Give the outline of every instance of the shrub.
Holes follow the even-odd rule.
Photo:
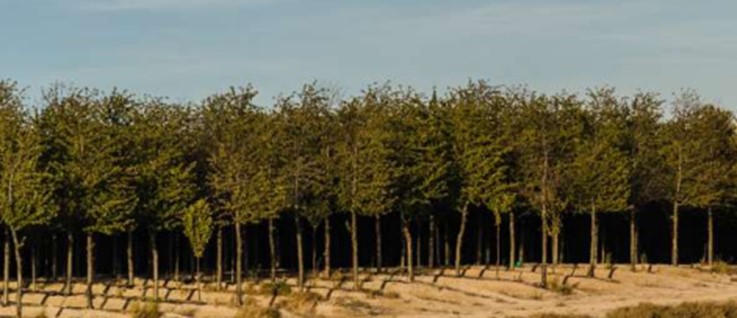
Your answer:
[[[276,308],[266,307],[261,306],[252,298],[247,298],[240,310],[236,314],[234,318],[280,318],[281,316],[280,312]]]
[[[283,300],[279,304],[281,308],[283,308],[292,313],[299,314],[307,316],[313,316],[315,309],[314,309],[318,302],[322,300],[322,296],[316,293],[310,292],[297,292],[299,293],[294,293],[289,297]]]
[[[729,274],[731,271],[729,266],[726,262],[722,261],[715,261],[712,266],[711,270],[715,273],[720,274]]]
[[[291,294],[291,287],[284,281],[279,281],[272,283],[265,283],[260,287],[260,291],[262,294],[271,295],[275,294],[281,296],[287,295]]]
[[[137,302],[132,305],[130,311],[132,317],[137,318],[158,318],[162,316],[158,309],[158,304],[151,301],[144,302],[146,303]]]

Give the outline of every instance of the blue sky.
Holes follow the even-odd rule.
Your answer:
[[[323,0],[0,0],[0,78],[11,78],[28,87],[32,96],[53,82],[59,81],[107,89],[118,87],[141,93],[170,97],[173,101],[198,101],[208,94],[251,82],[261,93],[259,103],[271,103],[273,96],[299,89],[302,84],[316,80],[321,84],[342,90],[345,95],[355,94],[370,83],[388,81],[425,90],[463,84],[469,79],[486,79],[495,84],[523,84],[543,92],[580,91],[588,87],[611,85],[628,94],[638,89],[658,91],[666,98],[683,87],[696,89],[708,100],[737,109],[737,1],[713,1],[655,0],[651,1],[555,0],[480,1],[398,0],[352,1]]]

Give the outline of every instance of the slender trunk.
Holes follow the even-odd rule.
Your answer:
[[[596,214],[596,208],[592,200],[592,204],[590,216],[590,267],[588,275],[590,277],[595,277],[595,271],[597,262],[598,244],[598,228]]]
[[[678,266],[678,227],[679,223],[678,219],[679,215],[679,204],[675,201],[673,205],[672,228],[672,250],[671,261],[673,266]]]
[[[302,238],[302,226],[299,217],[295,212],[294,219],[296,232],[295,235],[297,248],[298,264],[298,285],[300,292],[304,290],[304,262]]]
[[[559,264],[559,240],[560,234],[557,230],[551,235],[552,241],[552,250],[551,254],[552,260],[552,265],[555,266]]]
[[[421,255],[422,245],[422,230],[421,223],[418,219],[416,222],[417,235],[416,233],[416,243],[415,247],[412,248],[417,250],[416,251],[416,262],[414,265],[418,268],[421,266],[422,254]]]
[[[712,209],[710,206],[708,209],[708,238],[707,257],[708,263],[710,267],[713,266],[713,261],[714,239],[714,227]]]
[[[358,290],[360,287],[358,273],[358,246],[357,223],[357,216],[355,212],[351,212],[351,232],[352,254],[352,269],[354,285],[354,289]]]
[[[16,230],[11,230],[14,248],[15,252],[17,288],[16,293],[16,313],[17,317],[22,317],[22,308],[23,286],[23,273],[22,258],[21,254],[22,244],[19,240],[17,234]]]
[[[180,255],[179,236],[176,232],[174,235],[173,242],[174,248],[174,281],[178,282],[180,279]]]
[[[36,249],[34,245],[32,244],[30,248],[31,260],[30,259],[31,273],[31,290],[36,291],[37,279],[37,260]]]
[[[428,248],[428,268],[434,268],[435,264],[435,242],[436,236],[434,215],[432,213],[429,217],[429,225]]]
[[[412,240],[411,233],[409,227],[408,221],[403,221],[402,227],[402,231],[404,236],[404,240],[406,245],[406,249],[407,257],[406,255],[407,263],[407,269],[409,283],[414,281],[413,261],[413,257]]]
[[[495,252],[496,260],[495,265],[497,269],[501,266],[501,216],[498,216],[498,217],[495,223],[496,241],[495,239],[496,247],[496,254]]]
[[[330,273],[331,269],[330,267],[331,263],[330,255],[331,255],[330,251],[331,247],[331,237],[330,232],[331,232],[329,215],[324,221],[324,260],[325,264],[324,273],[325,277],[330,277]]]
[[[541,285],[543,288],[547,288],[547,268],[548,240],[548,233],[547,208],[546,206],[543,206],[541,217],[542,229],[541,241],[542,246],[541,255]]]
[[[218,291],[222,289],[223,266],[223,226],[218,225],[217,239],[216,248],[216,288]]]
[[[276,249],[274,235],[274,228],[273,219],[269,219],[268,222],[269,241],[270,255],[270,273],[271,281],[274,282],[276,281],[276,270],[277,264],[276,266],[277,260]]]
[[[66,274],[66,294],[67,296],[71,295],[72,291],[73,262],[74,256],[74,235],[70,231],[67,235],[67,251]]]
[[[311,267],[312,273],[313,276],[317,276],[317,275],[319,271],[318,267],[317,250],[317,241],[318,225],[312,225],[312,236],[311,245],[312,263]]]
[[[58,250],[58,236],[55,234],[52,235],[51,258],[51,280],[55,283],[58,277],[58,254],[57,256]]]
[[[679,200],[681,192],[682,172],[682,164],[683,156],[681,152],[679,152],[678,160],[678,164],[676,173],[676,177],[675,194],[673,202],[672,230],[672,250],[671,261],[673,266],[678,266],[678,224]]]
[[[8,307],[9,303],[9,297],[10,263],[10,243],[11,239],[9,230],[6,227],[5,231],[4,250],[4,260],[3,273],[4,277],[3,292],[3,305]]]
[[[382,267],[382,248],[381,225],[381,215],[375,215],[375,228],[376,250],[376,271],[381,273]]]
[[[513,211],[510,211],[509,214],[509,268],[514,270],[516,258],[515,254],[516,250],[515,241],[515,217]]]
[[[636,208],[631,209],[630,220],[630,262],[632,271],[636,271],[636,266],[638,262],[638,240],[636,224],[636,212],[637,212]]]
[[[202,296],[202,292],[201,273],[201,267],[200,265],[201,261],[201,257],[196,257],[196,283],[198,290],[198,301],[202,302],[201,294]]]
[[[86,290],[87,308],[92,310],[93,306],[93,299],[92,288],[94,276],[94,242],[92,233],[88,232],[86,235],[87,257],[87,285]]]
[[[131,286],[134,284],[134,269],[133,242],[133,231],[129,230],[127,233],[127,240],[126,253],[127,259],[128,285]]]
[[[450,249],[450,241],[448,235],[449,230],[448,227],[447,222],[445,222],[443,228],[443,234],[444,256],[444,266],[446,267],[450,266],[450,258],[451,254]]]
[[[150,231],[149,236],[150,243],[151,249],[152,265],[153,283],[153,292],[154,302],[158,303],[159,297],[159,283],[158,285],[159,272],[158,263],[159,265],[158,257],[158,253],[156,235],[155,231]]]
[[[479,217],[476,223],[477,232],[476,253],[476,265],[478,265],[482,264],[483,260],[482,249],[483,251],[483,225],[482,223],[481,216],[479,213]]]
[[[465,204],[461,211],[461,219],[460,228],[457,237],[455,249],[455,267],[456,275],[460,277],[461,271],[461,257],[463,236],[465,231],[466,223],[467,220],[468,208]]]
[[[235,238],[236,242],[235,271],[236,295],[236,305],[240,307],[243,303],[242,282],[242,263],[243,247],[241,235],[241,225],[239,221],[235,222]]]

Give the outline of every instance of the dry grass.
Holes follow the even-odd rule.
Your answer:
[[[606,318],[679,318],[683,317],[690,318],[737,318],[737,303],[733,301],[723,303],[706,302],[694,303],[685,303],[674,306],[661,306],[645,303],[632,307],[628,307],[617,309],[607,314]]]
[[[278,307],[282,308],[288,311],[293,314],[301,316],[313,317],[315,314],[315,308],[319,301],[323,299],[321,295],[315,293],[309,292],[300,292],[292,294],[288,297],[278,303]]]
[[[242,307],[236,314],[234,318],[280,318],[281,315],[278,309],[267,307],[260,306],[253,298],[247,298]]]
[[[262,284],[259,289],[260,293],[264,295],[271,295],[275,294],[281,296],[289,295],[292,293],[291,286],[286,283],[287,282],[282,281],[278,281],[273,283],[270,282]]]
[[[137,302],[132,305],[129,311],[132,317],[137,318],[157,318],[161,317],[161,313],[159,312],[158,305],[154,302],[148,301],[144,303]]]
[[[730,274],[731,272],[730,265],[723,261],[715,261],[712,266],[711,268],[712,272],[719,274]]]

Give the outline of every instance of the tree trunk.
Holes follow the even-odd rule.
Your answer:
[[[481,218],[481,217],[480,213],[476,223],[477,232],[476,239],[477,237],[476,248],[476,265],[481,265],[483,261],[483,257],[482,253],[483,247],[483,226]]]
[[[236,297],[236,305],[240,307],[243,303],[242,282],[242,263],[243,247],[241,235],[241,225],[239,221],[235,221],[235,238],[236,242],[235,271]]]
[[[376,271],[381,273],[382,267],[382,248],[381,225],[381,215],[375,215],[375,228],[376,250]]]
[[[14,248],[15,252],[17,288],[16,293],[16,313],[17,317],[22,317],[22,308],[23,286],[23,271],[21,251],[22,247],[22,243],[18,239],[17,233],[15,230],[11,230]]]
[[[31,289],[32,291],[36,291],[37,281],[37,257],[36,252],[37,252],[35,247],[32,243],[30,249],[30,251],[31,261],[30,259],[31,271]]]
[[[450,259],[451,255],[450,246],[450,241],[448,235],[449,230],[448,227],[447,222],[445,222],[443,227],[443,231],[444,259],[444,266],[446,267],[450,266]]]
[[[127,266],[128,278],[127,278],[129,286],[133,286],[134,282],[134,273],[135,273],[133,253],[133,231],[129,230],[127,233],[127,244],[126,248]]]
[[[174,233],[173,235],[174,255],[174,281],[177,282],[180,280],[180,254],[179,237],[178,233]]]
[[[636,208],[632,208],[630,216],[630,262],[632,271],[636,271],[636,266],[638,262],[638,239],[636,223]]]
[[[543,288],[547,288],[547,267],[548,245],[548,241],[547,243],[548,235],[547,207],[543,206],[541,217],[542,229],[541,242],[542,246],[541,253],[541,285]]]
[[[3,305],[8,307],[9,303],[9,297],[10,263],[10,243],[11,239],[9,230],[6,227],[5,231],[4,250],[4,260],[3,273],[4,277],[3,292]]]
[[[87,285],[86,290],[87,308],[92,310],[93,306],[93,299],[92,288],[94,277],[94,244],[93,235],[90,231],[86,234],[87,256]]]
[[[358,273],[358,246],[357,223],[357,216],[355,212],[351,212],[351,233],[352,255],[352,269],[354,285],[354,289],[358,290],[360,287]]]
[[[71,295],[72,291],[72,282],[73,270],[74,248],[74,237],[73,233],[69,232],[67,236],[67,251],[66,274],[66,294],[67,296]]]
[[[312,262],[311,269],[313,278],[314,277],[316,277],[319,271],[318,267],[317,246],[317,241],[318,225],[313,224],[312,227],[312,235],[311,246]]]
[[[55,283],[58,277],[58,254],[57,256],[58,250],[58,236],[55,234],[52,235],[51,258],[51,280]]]
[[[708,209],[708,236],[707,257],[708,263],[710,267],[713,266],[713,262],[714,240],[714,227],[712,209],[710,206]]]
[[[596,208],[592,201],[592,207],[590,215],[590,266],[588,276],[591,277],[595,277],[595,272],[596,268],[598,249],[598,228],[596,216]]]
[[[274,228],[273,219],[269,219],[268,222],[269,241],[270,255],[270,275],[272,283],[276,281],[276,270],[277,264],[276,266],[277,260],[276,249],[274,235]]]
[[[461,275],[461,257],[463,236],[465,231],[466,224],[468,211],[468,206],[465,204],[461,211],[461,219],[460,228],[457,237],[455,249],[455,267],[456,275],[459,276]]]
[[[516,250],[515,241],[515,218],[514,214],[511,210],[509,213],[509,268],[510,270],[514,269],[515,265],[516,258],[515,254]]]
[[[495,252],[496,260],[495,265],[497,274],[496,274],[498,279],[499,266],[500,268],[501,264],[501,221],[500,216],[499,216],[495,223],[496,245],[496,254]]]
[[[406,246],[406,250],[407,256],[406,255],[407,265],[407,269],[409,283],[414,281],[413,261],[413,257],[412,240],[411,233],[409,227],[408,221],[403,220],[402,229]]]
[[[220,291],[222,287],[223,267],[223,226],[218,225],[217,239],[216,248],[216,290]]]
[[[430,213],[429,220],[429,225],[428,248],[428,267],[432,269],[435,265],[435,241],[436,237],[435,222],[434,215]]]
[[[551,254],[552,260],[552,264],[554,267],[559,264],[559,240],[560,234],[557,230],[551,235],[552,241],[552,250]]]
[[[158,285],[159,272],[158,263],[159,265],[158,257],[158,253],[156,235],[155,231],[150,231],[149,236],[151,251],[152,263],[153,287],[154,302],[158,303],[159,297],[159,283]]]
[[[331,237],[330,232],[331,232],[329,216],[324,219],[324,252],[324,274],[326,278],[329,278],[331,273],[330,274],[331,268],[330,269],[331,262],[330,255],[331,255],[330,251],[331,247]]]
[[[294,219],[296,232],[295,235],[297,248],[298,264],[298,286],[301,293],[304,289],[304,260],[302,238],[302,226],[299,217],[295,212]]]
[[[678,266],[678,226],[679,220],[678,222],[679,212],[678,214],[679,204],[675,201],[673,205],[672,228],[672,250],[671,261],[673,266]]]
[[[202,292],[201,273],[201,267],[200,265],[201,261],[201,257],[196,257],[196,283],[198,290],[198,301],[202,302],[201,294],[202,296]]]

